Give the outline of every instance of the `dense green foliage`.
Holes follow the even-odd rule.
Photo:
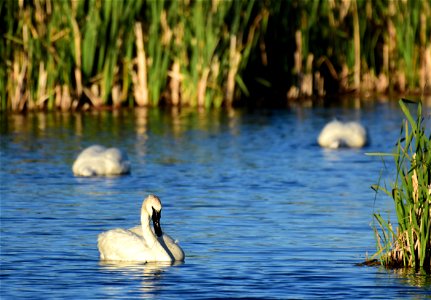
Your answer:
[[[343,92],[376,92],[405,91],[422,92],[430,89],[431,75],[431,6],[429,1],[353,0],[349,1],[327,0],[265,0],[260,1],[238,0],[180,0],[176,1],[154,0],[121,1],[109,0],[32,0],[7,0],[0,2],[0,25],[3,30],[0,45],[0,93],[1,109],[20,111],[26,109],[43,108],[52,109],[56,107],[66,110],[96,106],[155,106],[161,104],[204,107],[239,104],[262,99],[268,102],[281,99],[305,97]]]

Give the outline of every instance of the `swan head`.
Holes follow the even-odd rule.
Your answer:
[[[146,215],[151,216],[153,222],[154,230],[155,234],[159,237],[163,235],[160,224],[162,205],[160,200],[157,196],[153,195],[148,195],[145,199],[142,205],[141,214],[142,215]]]

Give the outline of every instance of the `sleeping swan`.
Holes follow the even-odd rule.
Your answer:
[[[160,221],[162,206],[160,199],[154,195],[149,195],[143,202],[141,209],[141,225],[128,230],[124,229],[114,229],[99,234],[98,239],[98,247],[101,260],[126,261],[154,262],[159,261],[167,262],[184,261],[185,255],[180,246],[168,235],[162,233]],[[151,229],[150,222],[151,218],[153,222],[154,230]]]
[[[367,142],[367,136],[365,128],[357,122],[351,122],[343,123],[339,121],[335,120],[325,125],[318,138],[318,142],[321,147],[329,148],[334,149],[341,147],[362,148]]]
[[[128,160],[127,154],[116,148],[107,148],[98,145],[94,145],[87,148],[81,152],[75,161],[72,168],[74,174],[78,176],[92,176],[115,175],[127,174],[130,173],[130,163]]]

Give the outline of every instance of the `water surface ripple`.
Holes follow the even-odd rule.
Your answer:
[[[290,110],[269,110],[258,112],[211,112],[206,114],[194,112],[135,111],[76,114],[1,115],[1,261],[1,299],[108,299],[157,298],[169,299],[234,298],[284,299],[425,298],[431,294],[431,278],[399,273],[376,267],[359,267],[354,265],[364,260],[366,253],[373,254],[375,245],[371,224],[374,210],[391,215],[392,202],[381,194],[376,200],[370,186],[377,182],[382,166],[381,159],[365,156],[365,152],[390,151],[398,136],[402,117],[397,105],[375,104],[360,109],[346,108],[298,108]],[[172,266],[161,264],[109,264],[99,261],[96,240],[100,232],[117,227],[129,227],[138,224],[140,202],[150,192],[160,196],[164,205],[162,228],[179,241],[187,255],[186,262]],[[75,178],[71,171],[72,162],[81,149],[96,143],[108,146],[117,146],[127,151],[132,164],[131,176],[104,178]],[[347,120],[358,120],[367,125],[372,143],[364,149],[331,151],[318,148],[316,138],[323,125],[337,116]]]

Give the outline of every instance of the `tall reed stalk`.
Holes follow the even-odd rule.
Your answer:
[[[396,170],[396,177],[389,190],[379,184],[372,187],[376,191],[382,191],[393,199],[398,222],[398,226],[395,230],[392,224],[376,212],[374,215],[376,222],[374,230],[378,247],[378,255],[383,265],[390,267],[409,267],[422,268],[431,271],[431,244],[430,240],[431,228],[431,135],[427,136],[425,129],[421,103],[415,103],[417,107],[417,115],[414,119],[407,106],[413,102],[403,99],[398,102],[406,118],[402,127],[401,137],[398,141],[395,152],[391,154],[376,153],[372,155],[388,155],[394,158]]]

